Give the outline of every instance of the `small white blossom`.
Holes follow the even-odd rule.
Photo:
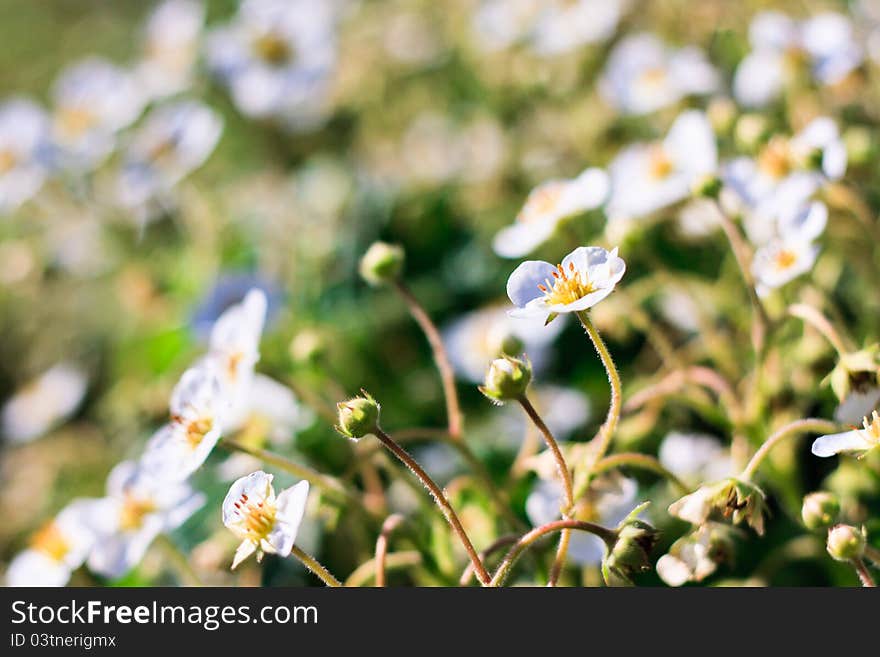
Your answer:
[[[552,236],[563,219],[598,207],[606,200],[609,190],[609,179],[605,172],[597,168],[589,168],[574,179],[566,180],[553,180],[543,183],[530,192],[525,204],[517,216],[514,224],[498,232],[493,241],[493,249],[500,256],[510,258],[521,257],[529,253]]]
[[[705,95],[717,91],[719,84],[719,75],[698,48],[688,47],[676,50],[670,48],[654,35],[646,33],[639,33],[625,38],[616,45],[610,56],[599,87],[603,97],[610,105],[627,114],[644,114],[669,106],[690,95]]]
[[[839,433],[821,436],[814,441],[812,447],[812,454],[821,457],[828,457],[842,453],[854,453],[858,455],[862,455],[880,446],[880,415],[877,411],[873,411],[871,416],[863,418],[863,428]]]
[[[247,293],[242,301],[230,307],[222,313],[213,326],[210,337],[210,350],[206,360],[211,362],[219,376],[227,393],[231,396],[236,390],[245,391],[252,377],[254,367],[259,359],[259,344],[266,316],[268,301],[265,293],[258,288],[254,288]]]
[[[58,363],[15,393],[3,406],[2,415],[3,436],[14,442],[28,442],[41,436],[65,420],[76,411],[86,392],[88,382],[84,372],[71,363]]]
[[[223,522],[242,542],[236,552],[232,566],[233,570],[246,558],[258,550],[258,561],[264,553],[274,553],[288,557],[294,544],[299,527],[305,512],[309,488],[308,482],[304,481],[284,490],[276,497],[272,484],[273,476],[261,471],[257,471],[234,482],[223,503]]]
[[[134,461],[124,461],[116,466],[107,479],[107,496],[102,501],[101,517],[95,521],[100,523],[100,535],[89,556],[88,565],[91,570],[108,578],[121,577],[139,563],[156,537],[180,526],[205,503],[205,496],[192,490],[188,483],[159,480],[147,474]]]
[[[581,311],[590,308],[608,296],[624,275],[626,267],[624,261],[618,257],[616,248],[609,252],[600,247],[579,247],[564,258],[561,264],[555,267],[545,261],[525,261],[509,277],[507,285],[508,296],[517,308],[509,313],[515,317],[539,317],[546,319],[553,315]]]
[[[714,436],[676,432],[669,432],[659,447],[658,457],[662,465],[675,475],[689,482],[698,483],[707,480],[715,480],[730,476],[733,472],[733,467],[729,451]]]
[[[205,8],[200,0],[165,0],[153,10],[146,22],[142,58],[136,69],[138,80],[150,98],[166,97],[187,89],[191,84],[199,48],[199,42],[204,22]]]
[[[586,45],[605,41],[613,35],[629,0],[545,0],[532,28],[530,39],[533,50],[539,55],[550,56],[565,53]]]
[[[47,141],[49,124],[46,114],[38,105],[24,98],[14,98],[0,104],[0,215],[13,211],[36,194],[42,186],[47,174],[44,150]]]

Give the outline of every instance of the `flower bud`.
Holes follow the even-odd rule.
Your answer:
[[[827,541],[827,551],[835,560],[842,561],[849,561],[862,558],[866,545],[866,538],[863,531],[849,525],[839,524],[829,530]]]
[[[397,278],[402,270],[405,257],[403,247],[382,242],[375,242],[369,248],[360,261],[360,275],[370,284],[376,286],[390,282]]]
[[[363,395],[338,404],[338,420],[337,431],[343,435],[352,439],[357,440],[369,434],[377,433],[380,414],[380,405],[368,394],[364,392]]]
[[[490,365],[485,378],[484,385],[480,387],[480,391],[491,400],[500,402],[518,399],[524,394],[529,384],[532,375],[530,362],[526,359],[522,360],[508,356],[504,356],[493,361]]]
[[[716,176],[712,174],[706,174],[696,180],[692,187],[692,192],[694,196],[712,199],[718,198],[722,188],[722,181]]]
[[[756,150],[766,138],[768,134],[768,129],[767,120],[762,116],[758,114],[743,114],[736,123],[735,130],[735,137],[738,144],[743,148],[747,150]]]
[[[808,529],[815,530],[829,527],[835,523],[840,512],[840,503],[838,497],[834,494],[829,492],[821,491],[809,494],[804,497],[801,514],[804,524]]]
[[[658,540],[658,532],[649,523],[633,518],[629,518],[618,528],[616,541],[609,548],[603,567],[624,580],[629,582],[633,575],[650,569],[650,555]]]
[[[301,363],[309,363],[319,359],[325,352],[327,346],[324,337],[320,331],[312,329],[304,329],[296,334],[289,344],[288,350],[290,355],[294,362]]]
[[[709,103],[707,109],[707,113],[710,123],[717,134],[727,134],[732,128],[737,116],[737,107],[732,99],[725,97],[714,97]]]
[[[667,511],[672,515],[696,525],[704,524],[707,520],[718,519],[728,520],[735,525],[745,523],[759,535],[763,535],[765,527],[765,517],[768,512],[765,495],[762,490],[750,482],[735,478],[728,478],[716,483],[706,485],[672,503]]]

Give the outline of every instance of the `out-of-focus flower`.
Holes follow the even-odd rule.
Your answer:
[[[88,382],[84,371],[69,363],[58,363],[19,390],[4,404],[2,412],[2,424],[4,437],[14,442],[27,442],[39,437],[47,432],[69,417],[79,406],[86,392]]]
[[[691,110],[681,114],[672,125],[666,137],[661,142],[633,144],[623,149],[615,158],[609,167],[612,188],[607,210],[610,222],[637,219],[689,197],[694,183],[702,177],[715,171],[717,166],[717,150],[714,133],[708,120],[702,112]]]
[[[664,555],[657,561],[656,570],[661,579],[669,586],[677,587],[689,582],[699,582],[715,572],[719,564],[731,560],[734,547],[733,543],[734,529],[722,524],[709,522],[700,526],[674,543],[668,554]]]
[[[100,507],[100,500],[78,499],[70,503],[33,536],[29,547],[15,557],[9,565],[6,575],[6,585],[11,586],[62,586],[66,584],[72,572],[84,562],[96,540],[96,533],[91,521]]]
[[[522,320],[510,317],[504,308],[493,306],[471,312],[462,316],[443,329],[442,335],[453,367],[460,376],[475,383],[482,382],[488,364],[503,354],[514,356],[527,353],[535,369],[540,369],[541,363],[546,361],[548,347],[564,327],[559,322],[545,329],[541,318]]]
[[[252,289],[260,290],[266,298],[266,323],[270,323],[278,311],[283,299],[283,292],[278,284],[257,274],[241,272],[228,272],[220,275],[212,287],[202,298],[192,313],[191,321],[194,333],[201,339],[208,340],[214,325],[227,310],[241,302]]]
[[[706,95],[716,91],[719,85],[719,75],[697,47],[688,47],[676,50],[670,48],[654,35],[647,32],[626,37],[616,45],[610,56],[600,83],[600,90],[607,103],[625,114],[644,114],[669,106],[689,95]]]
[[[801,516],[805,526],[809,529],[814,530],[829,527],[836,522],[841,510],[840,500],[836,494],[825,491],[818,491],[804,497],[802,505]]]
[[[267,312],[268,301],[265,293],[259,289],[251,289],[241,302],[229,307],[217,320],[210,335],[210,351],[205,357],[219,375],[225,393],[233,398],[249,384],[253,374],[253,369],[259,359],[259,344]]]
[[[713,481],[730,475],[733,468],[729,451],[712,435],[685,433],[675,431],[667,434],[660,446],[658,453],[659,460],[669,471],[688,482],[697,483],[707,480]]]
[[[100,524],[100,536],[89,555],[88,567],[95,572],[110,578],[119,578],[139,563],[156,537],[180,526],[205,503],[205,496],[196,492],[186,483],[156,479],[144,473],[134,461],[124,461],[115,467],[108,477],[107,486],[107,497],[102,500],[103,507],[95,522]]]
[[[51,137],[58,163],[65,168],[86,172],[98,167],[115,148],[117,133],[135,121],[144,107],[145,98],[133,75],[103,59],[92,57],[73,65],[64,71],[54,85],[52,92],[54,106],[52,114]]]
[[[185,90],[190,87],[199,49],[199,42],[204,22],[205,12],[203,4],[198,0],[166,0],[153,10],[146,22],[142,58],[136,69],[139,84],[145,88],[148,96],[152,98],[162,98]]]
[[[543,183],[531,191],[523,207],[516,217],[516,223],[499,231],[493,241],[493,249],[499,256],[510,258],[521,257],[528,254],[550,237],[564,218],[599,207],[606,200],[609,190],[609,178],[603,170],[596,168],[589,168],[574,179],[566,180],[553,180]]]
[[[202,165],[215,148],[222,130],[222,120],[218,114],[203,104],[191,101],[180,101],[160,107],[152,111],[135,134],[125,153],[123,168],[119,175],[117,192],[120,202],[126,207],[143,210],[148,213],[153,210],[151,206],[168,196],[175,185],[195,169]]]
[[[867,541],[864,528],[860,529],[850,525],[839,524],[829,530],[826,547],[828,552],[836,561],[848,561],[861,559],[864,554]]]
[[[814,441],[812,447],[812,454],[821,457],[828,457],[843,453],[853,453],[860,456],[880,446],[880,415],[877,411],[873,411],[871,416],[863,418],[863,428],[839,433],[821,436]]]
[[[47,174],[44,151],[47,141],[49,124],[45,112],[36,104],[23,98],[14,98],[0,104],[0,215],[13,211],[36,194],[42,186]]]
[[[710,520],[727,519],[734,525],[746,522],[758,535],[763,535],[767,510],[765,494],[758,487],[751,483],[740,479],[730,477],[713,484],[708,484],[685,496],[670,505],[669,514],[696,525],[701,525]]]
[[[207,54],[209,66],[228,86],[237,107],[245,115],[256,118],[274,118],[292,130],[308,130],[322,122],[328,113],[329,87],[336,60],[335,3],[322,0],[245,0],[231,23],[209,33]]]
[[[579,247],[564,258],[561,264],[555,267],[545,261],[525,261],[508,278],[507,289],[508,296],[516,308],[509,313],[515,317],[539,317],[547,319],[556,315],[586,310],[598,303],[610,294],[625,272],[625,263],[617,254],[617,247],[610,252],[600,247]]]
[[[540,3],[542,7],[536,18],[530,36],[531,48],[539,55],[550,56],[568,52],[584,45],[605,41],[614,34],[622,14],[626,10],[627,0],[551,0]]]
[[[475,44],[484,51],[498,51],[508,48],[523,39],[534,22],[540,10],[541,4],[538,0],[483,0],[473,15],[471,23]]]
[[[370,246],[361,259],[359,265],[359,271],[362,277],[370,284],[376,286],[384,285],[397,279],[403,268],[405,260],[405,250],[399,245],[389,244],[385,242],[377,241]]]
[[[733,85],[734,94],[739,102],[748,107],[761,107],[777,99],[785,87],[796,75],[801,64],[808,64],[813,77],[822,84],[833,85],[842,81],[862,63],[864,55],[849,19],[841,14],[830,12],[819,13],[800,23],[778,11],[763,11],[754,16],[749,29],[749,36],[753,51],[740,62],[735,75]]]
[[[231,567],[236,568],[242,561],[255,552],[259,561],[265,553],[274,553],[285,557],[290,554],[305,511],[309,488],[308,481],[303,481],[283,491],[276,497],[272,484],[273,476],[261,471],[257,471],[236,481],[231,487],[223,503],[223,522],[242,542],[237,550]]]
[[[606,527],[615,527],[628,516],[634,505],[638,489],[636,482],[617,473],[612,473],[595,479],[586,494],[575,502],[575,509],[573,516],[576,520],[594,522]],[[526,501],[526,512],[533,526],[539,526],[558,519],[562,502],[562,488],[557,480],[539,479]],[[570,535],[569,556],[572,562],[584,566],[601,564],[607,547],[601,538],[585,532],[575,531]]]
[[[770,290],[780,287],[797,277],[811,270],[820,250],[818,246],[808,240],[794,238],[790,239],[783,238],[772,241],[763,246],[756,252],[752,266],[752,271],[756,281],[756,286],[759,296],[766,296]]]

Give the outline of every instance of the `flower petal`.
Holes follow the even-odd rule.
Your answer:
[[[814,441],[811,450],[814,455],[820,457],[830,457],[842,452],[861,451],[869,449],[873,446],[865,437],[861,430],[852,430],[839,433],[821,436]]]
[[[509,277],[507,285],[507,294],[511,301],[519,308],[524,308],[532,301],[544,295],[537,285],[545,285],[547,280],[553,281],[553,274],[557,269],[545,261],[525,261],[516,268]]]

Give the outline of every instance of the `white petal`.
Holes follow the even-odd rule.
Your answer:
[[[822,457],[829,457],[844,452],[870,450],[873,446],[865,437],[863,431],[859,430],[852,430],[850,431],[821,436],[814,441],[812,447],[812,452],[815,456]]]
[[[253,541],[245,540],[239,546],[236,551],[231,568],[233,570],[243,561],[256,551],[257,546]]]
[[[260,470],[239,479],[232,484],[224,500],[222,507],[223,524],[228,527],[241,521],[242,515],[235,504],[240,501],[243,495],[247,495],[248,501],[256,502],[270,500],[274,501],[274,492],[272,488],[273,475],[268,474]]]
[[[492,243],[493,251],[498,255],[505,258],[517,258],[527,255],[550,237],[556,229],[557,221],[539,221],[529,223],[517,222],[500,230],[495,236]]]
[[[532,301],[544,295],[537,285],[548,285],[547,281],[553,281],[553,274],[557,269],[545,261],[525,261],[516,268],[509,277],[507,285],[507,294],[511,301],[520,308],[524,308]]]

